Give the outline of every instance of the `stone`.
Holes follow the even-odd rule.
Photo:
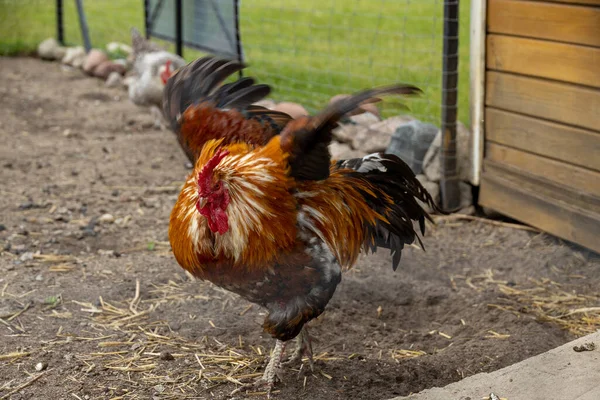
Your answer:
[[[111,214],[107,214],[104,214],[98,218],[97,222],[100,223],[104,223],[109,224],[114,222],[115,220],[114,216]]]
[[[391,138],[390,142],[386,150],[386,153],[394,154],[400,158],[408,164],[415,174],[421,174],[423,171],[423,160],[431,144],[435,138],[439,130],[436,126],[431,124],[422,122],[418,120],[414,120],[397,127]]]
[[[416,119],[412,116],[406,115],[401,116],[395,116],[391,117],[379,122],[375,122],[371,127],[372,129],[392,135],[396,131],[398,127],[406,124]]]
[[[64,56],[61,61],[64,64],[72,66],[76,68],[80,68],[83,64],[86,58],[85,49],[81,46],[78,46],[67,48]]]
[[[341,123],[338,127],[333,130],[333,136],[339,142],[352,144],[354,140],[360,133],[368,130],[369,126],[379,122],[379,119],[374,115],[370,113],[364,113],[356,115],[347,118],[345,123]],[[364,134],[361,141],[364,141],[366,136]]]
[[[330,144],[329,149],[333,160],[342,160],[362,157],[366,155],[367,153],[358,150],[354,150],[347,144],[334,141]]]
[[[104,80],[106,80],[109,75],[113,72],[117,72],[121,75],[124,75],[127,69],[122,65],[109,60],[103,62],[94,69],[93,75]]]
[[[48,38],[40,43],[38,46],[37,52],[39,57],[45,60],[60,60],[65,56],[66,52],[66,48],[60,45],[56,39],[52,38]]]
[[[470,181],[470,163],[469,142],[470,132],[461,122],[457,122],[457,136],[456,140],[457,156],[457,173],[461,181]],[[423,171],[430,181],[439,182],[442,176],[441,165],[441,129],[437,134],[426,154],[423,160]]]
[[[110,87],[119,87],[123,86],[123,79],[122,75],[118,72],[116,71],[112,71],[108,76],[105,82],[105,86]]]
[[[431,196],[433,199],[435,204],[439,206],[440,204],[440,188],[438,183],[436,182],[429,181],[425,175],[421,174],[415,176]],[[428,205],[418,200],[417,200],[420,205],[429,213],[433,213],[434,210]]]
[[[109,58],[106,53],[100,50],[96,49],[91,49],[88,54],[83,65],[83,71],[91,75],[96,68],[101,64],[109,60]]]
[[[352,148],[363,151],[368,154],[376,152],[383,152],[389,144],[391,136],[385,132],[380,131],[372,128],[368,128],[359,131],[353,139],[352,142]]]
[[[465,209],[473,205],[472,185],[467,182],[461,181],[460,183],[459,181],[460,203],[460,210]]]
[[[296,103],[288,102],[281,102],[274,106],[272,110],[283,112],[289,115],[294,119],[296,119],[302,116],[308,116],[309,114],[307,110],[301,105]]]
[[[132,47],[126,44],[118,42],[109,42],[106,47],[108,52],[113,53],[120,53],[124,55],[125,56],[127,56],[133,52],[133,51]]]

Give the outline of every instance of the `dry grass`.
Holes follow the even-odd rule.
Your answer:
[[[456,279],[463,279],[466,285],[475,291],[482,291],[492,287],[503,295],[497,304],[488,304],[489,307],[512,313],[519,316],[525,314],[534,316],[541,321],[555,323],[576,336],[583,336],[594,332],[600,328],[600,296],[581,294],[573,290],[569,290],[562,285],[549,279],[538,280],[531,278],[523,285],[518,285],[496,278],[493,270],[488,270],[485,274],[468,277],[462,276],[452,276],[451,281],[454,287]],[[503,335],[492,333],[491,337],[498,337]]]

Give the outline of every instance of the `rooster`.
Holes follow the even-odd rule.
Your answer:
[[[395,85],[364,91],[331,104],[316,116],[294,119],[283,113],[252,105],[269,94],[271,88],[248,77],[222,85],[225,79],[245,67],[241,63],[205,56],[179,70],[166,84],[163,102],[163,111],[186,154],[195,165],[186,180],[170,216],[169,237],[175,258],[182,267],[198,278],[209,281],[266,308],[269,312],[262,327],[277,341],[264,373],[252,386],[266,385],[270,392],[279,373],[286,344],[296,337],[297,347],[286,364],[301,361],[305,354],[312,363],[312,350],[305,324],[322,314],[341,280],[342,270],[353,265],[361,251],[374,251],[379,247],[390,249],[393,269],[398,267],[404,245],[417,241],[423,246],[412,222],[417,221],[422,235],[428,215],[419,204],[418,199],[436,209],[435,203],[407,165],[394,155],[378,153],[356,159],[332,161],[328,148],[338,120],[362,104],[376,102],[381,95],[411,95],[421,92],[418,88],[407,85]]]
[[[149,106],[154,119],[154,124],[155,128],[163,128],[161,111],[163,92],[166,82],[174,71],[186,64],[184,59],[161,48],[156,44],[143,38],[137,29],[132,28],[133,68],[135,75],[129,84],[128,93],[130,100],[135,104],[139,106]]]

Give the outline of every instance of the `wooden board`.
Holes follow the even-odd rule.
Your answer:
[[[563,3],[581,5],[591,5],[600,6],[600,0],[528,0],[531,1],[547,2],[558,3]]]
[[[600,7],[571,5],[567,4],[513,0],[488,0],[487,23],[489,32],[534,38],[588,45],[600,47]]]
[[[600,135],[594,132],[559,124],[487,107],[485,113],[485,131],[486,141],[490,141],[547,157],[563,161],[600,172]]]
[[[596,89],[591,89],[570,84],[547,81],[542,79],[519,76],[501,72],[489,71],[486,75],[486,105],[501,109],[591,129],[597,133],[600,129],[600,91]]]
[[[541,77],[561,81],[596,87],[600,87],[600,48],[540,40],[492,34],[487,36],[486,64],[489,69]]]
[[[555,199],[547,192],[543,190],[543,184],[537,185],[530,185],[518,179],[506,179],[501,175],[489,172],[483,172],[479,202],[483,206],[491,208],[499,212],[569,241],[574,242],[600,253],[600,214],[573,206],[566,202]]]
[[[579,192],[591,194],[598,197],[600,203],[600,173],[558,161],[491,142],[486,142],[486,159],[511,166],[548,180],[571,188]]]

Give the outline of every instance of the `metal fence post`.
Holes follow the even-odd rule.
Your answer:
[[[459,7],[459,0],[444,0],[444,27],[443,52],[442,112],[442,141],[441,146],[442,178],[440,184],[441,206],[446,211],[456,211],[460,206],[460,198],[459,179],[457,171],[456,131],[457,111],[458,71],[458,63],[459,23],[458,15]]]
[[[182,12],[182,0],[175,0],[175,28],[176,52],[179,56],[183,57],[183,35]]]
[[[77,8],[80,26],[82,37],[84,42],[84,46],[87,53],[90,51],[92,46],[89,35],[89,31],[88,27],[85,13],[83,5],[83,0],[75,0]]]
[[[62,45],[64,45],[64,34],[63,11],[63,0],[56,0],[56,11],[57,33],[57,41]]]
[[[144,20],[145,38],[148,39],[150,38],[149,20],[150,16],[150,0],[145,0],[143,1],[144,9]]]

